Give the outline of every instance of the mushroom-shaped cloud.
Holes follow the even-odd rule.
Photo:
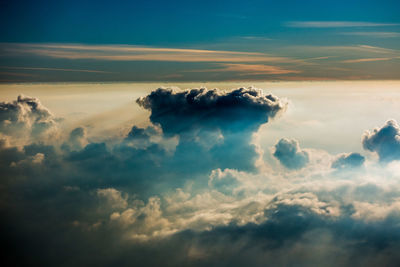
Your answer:
[[[285,109],[286,104],[273,95],[263,95],[263,91],[252,88],[241,88],[231,91],[223,91],[216,89],[209,90],[205,88],[176,91],[169,89],[159,88],[145,97],[137,99],[137,103],[144,108],[151,111],[150,119],[154,124],[159,124],[165,134],[179,134],[183,132],[194,130],[220,130],[226,132],[255,131],[262,124],[267,122],[279,112]]]

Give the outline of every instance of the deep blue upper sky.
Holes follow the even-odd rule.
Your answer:
[[[311,54],[299,49],[295,51],[280,49],[296,46],[354,46],[365,45],[395,50],[399,48],[400,26],[400,1],[388,0],[323,1],[319,0],[301,1],[238,1],[234,0],[226,1],[101,1],[63,1],[39,0],[35,1],[19,0],[6,1],[2,0],[0,11],[0,43],[47,43],[68,44],[75,43],[91,45],[98,44],[115,44],[160,47],[259,52],[282,56],[299,58],[308,57],[327,57],[333,54]],[[44,64],[42,59],[32,58],[27,62],[22,62],[17,58],[11,59],[9,51],[1,50],[6,57],[1,60],[3,68],[11,65],[19,67],[56,67],[60,68],[71,67],[71,62]],[[383,56],[366,54],[360,58],[372,57],[382,61]],[[90,66],[81,61],[76,65],[85,69]],[[392,63],[379,68],[394,69]],[[330,25],[310,25],[310,23],[322,22]],[[397,51],[390,58],[398,62]],[[306,76],[325,76],[314,72]],[[358,72],[353,75],[369,74]],[[129,68],[135,69],[134,63]],[[345,24],[328,24],[333,22]],[[208,79],[206,75],[200,79]],[[397,77],[391,74],[389,78]],[[362,23],[354,25],[350,23]]]
[[[385,23],[399,23],[400,1],[392,0],[379,1],[375,0],[362,0],[350,1],[346,0],[326,1],[315,0],[307,1],[238,1],[234,0],[226,1],[115,1],[39,0],[35,1],[19,0],[1,1],[0,17],[2,25],[0,35],[0,42],[71,42],[96,43],[114,43],[155,45],[178,44],[211,41],[221,38],[246,35],[273,35],[285,33],[290,35],[293,29],[282,28],[282,23],[289,21],[363,21]]]

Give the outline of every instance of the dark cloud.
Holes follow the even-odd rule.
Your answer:
[[[7,227],[14,236],[7,234],[3,236],[7,248],[16,259],[32,265],[85,266],[93,265],[100,266],[257,266],[273,265],[278,266],[397,266],[400,259],[398,252],[400,248],[400,229],[393,216],[378,222],[366,222],[352,218],[350,214],[336,218],[321,215],[301,206],[281,204],[265,210],[266,221],[260,224],[251,223],[240,225],[233,222],[225,226],[215,227],[205,231],[182,231],[167,237],[141,242],[132,241],[124,237],[124,232],[117,228],[103,223],[91,230],[82,231],[81,227],[57,224],[47,229],[39,228],[37,233],[19,230],[15,236],[15,226]]]
[[[55,125],[55,118],[47,108],[43,106],[39,100],[35,98],[19,95],[16,101],[10,102],[0,102],[0,132],[6,135],[14,136],[25,135],[37,137]]]
[[[400,128],[395,120],[390,120],[381,128],[376,128],[371,132],[367,131],[362,138],[362,142],[364,149],[377,153],[381,161],[387,162],[400,159]]]
[[[159,125],[166,136],[179,135],[180,140],[176,150],[176,154],[191,160],[188,166],[192,170],[197,168],[190,165],[201,161],[210,167],[202,170],[210,170],[216,168],[234,168],[242,170],[255,170],[254,163],[259,156],[255,146],[251,144],[252,134],[257,131],[260,126],[286,109],[286,104],[273,95],[263,95],[261,90],[250,88],[241,88],[230,91],[224,91],[216,89],[210,90],[204,88],[179,91],[168,89],[159,88],[148,95],[137,100],[138,104],[151,112],[150,119],[155,125]]]
[[[158,132],[156,128],[152,126],[150,126],[146,128],[142,128],[135,126],[133,126],[127,136],[127,139],[136,139],[145,140],[150,138],[150,137],[158,134]]]
[[[150,120],[156,124],[160,124],[164,132],[168,134],[177,134],[187,131],[197,129],[220,129],[223,131],[242,131],[249,130],[254,131],[262,124],[268,122],[269,118],[273,118],[278,112],[285,109],[285,104],[276,97],[272,95],[263,95],[262,91],[251,88],[242,88],[231,91],[221,91],[216,89],[210,90],[204,88],[179,91],[174,91],[170,89],[159,88],[147,96],[138,99],[137,103],[144,108],[151,111]]]
[[[125,142],[138,148],[145,148],[150,145],[154,144],[155,142],[154,138],[158,136],[158,139],[162,139],[162,133],[159,127],[151,126],[145,127],[147,128],[142,128],[135,126],[133,126],[128,134],[125,139]]]
[[[297,140],[293,139],[288,139],[284,138],[279,140],[279,142],[275,146],[275,150],[273,154],[279,161],[284,166],[289,169],[300,169],[304,167],[309,161],[309,156],[307,152],[302,150],[301,149]]]
[[[332,168],[338,169],[342,169],[355,167],[359,167],[363,165],[365,161],[365,157],[358,153],[350,153],[348,154],[343,154],[337,157],[332,163]]]

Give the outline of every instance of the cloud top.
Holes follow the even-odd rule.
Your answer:
[[[304,167],[309,161],[309,156],[307,152],[301,149],[297,140],[293,139],[282,138],[275,146],[275,151],[273,154],[275,158],[277,158],[282,165],[289,169],[300,169]]]
[[[15,137],[18,136],[37,137],[39,136],[51,128],[56,124],[54,116],[46,107],[42,105],[39,99],[22,95],[19,95],[15,101],[11,102],[0,102],[0,132],[6,135]]]
[[[232,131],[255,130],[262,124],[268,122],[269,118],[275,117],[277,113],[285,109],[285,104],[279,99],[272,95],[264,95],[262,91],[252,88],[241,88],[231,91],[223,91],[216,89],[209,90],[205,88],[197,89],[191,89],[180,91],[175,91],[171,89],[159,88],[148,95],[137,100],[138,104],[151,112],[150,119],[154,124],[160,124],[165,133],[176,133],[196,129],[220,129],[223,131]]]
[[[342,154],[337,157],[332,163],[332,168],[338,169],[342,169],[354,167],[359,167],[363,165],[365,161],[365,157],[358,153],[350,153],[348,154]]]
[[[375,128],[372,132],[366,131],[362,138],[362,142],[364,149],[377,153],[379,157],[380,161],[387,162],[400,159],[400,129],[398,123],[394,120],[387,121],[383,127],[379,128]]]

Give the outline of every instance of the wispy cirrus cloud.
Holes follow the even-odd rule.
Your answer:
[[[15,76],[30,77],[34,77],[38,75],[36,75],[23,73],[7,72],[0,72],[0,75],[9,76]]]
[[[290,46],[286,48],[287,53],[291,53],[299,51],[306,52],[312,54],[322,53],[323,54],[329,54],[329,57],[335,57],[339,56],[341,57],[354,56],[354,53],[367,56],[373,54],[383,54],[393,56],[400,56],[400,50],[387,48],[378,46],[374,46],[362,44],[357,45],[342,45],[330,46],[332,45],[327,46],[309,45],[300,45]],[[322,56],[318,58],[326,57],[327,56]]]
[[[0,43],[0,58],[5,66],[0,66],[3,71],[33,74],[41,74],[35,78],[28,76],[20,76],[26,81],[39,81],[92,80],[99,79],[108,81],[117,80],[141,81],[160,80],[180,80],[184,81],[210,79],[220,80],[251,79],[299,79],[350,79],[347,77],[363,77],[370,76],[377,79],[390,76],[392,79],[398,77],[395,66],[390,67],[385,63],[371,75],[366,69],[360,68],[362,63],[385,61],[400,58],[400,51],[396,49],[363,44],[357,45],[340,45],[332,46],[310,45],[295,45],[269,49],[261,47],[249,47],[249,51],[240,51],[240,48],[230,50],[178,48],[125,45],[53,44],[46,44]],[[12,59],[18,59],[21,65],[5,63]],[[8,80],[14,75],[2,74],[1,81]],[[171,68],[169,62],[180,63]],[[390,64],[399,64],[398,60],[392,60]],[[158,68],[151,68],[151,64],[156,64]],[[354,72],[358,75],[348,75]],[[352,65],[347,63],[360,63]]]
[[[393,38],[400,37],[400,33],[398,32],[342,32],[338,34],[344,35],[355,36],[371,37],[376,38]]]
[[[54,71],[73,72],[77,72],[96,73],[111,73],[113,72],[97,70],[79,69],[72,69],[58,68],[40,67],[22,67],[4,66],[0,67],[0,68],[7,69],[21,70],[46,71]]]
[[[381,58],[362,58],[358,59],[346,60],[342,61],[342,63],[358,63],[369,62],[384,61],[393,60],[391,59],[400,58],[398,57],[393,58],[391,57],[383,57]]]
[[[260,41],[269,41],[274,40],[276,39],[260,36],[244,36],[240,38],[247,40]]]
[[[270,65],[258,64],[247,64],[225,63],[218,63],[218,68],[207,69],[189,70],[185,72],[215,72],[213,73],[221,72],[232,72],[241,73],[238,75],[275,75],[295,73],[301,73],[301,71],[299,70],[287,69],[282,67]]]
[[[295,73],[299,73],[302,71],[296,70],[286,69],[281,67],[269,65],[255,64],[219,64],[224,68],[218,71],[240,72],[247,75],[249,74],[253,75],[272,74],[284,74]]]
[[[365,22],[343,21],[290,21],[292,22],[287,22],[284,24],[286,27],[301,28],[332,28],[353,27],[376,27],[395,26],[399,26],[400,24],[396,23],[385,23]]]
[[[158,61],[181,62],[271,62],[294,63],[304,63],[300,60],[286,57],[275,56],[264,53],[256,52],[227,51],[194,49],[166,48],[124,45],[87,45],[65,44],[3,44],[2,50],[8,54],[12,53],[18,55],[28,54],[45,57],[67,59],[83,59],[113,61]]]

